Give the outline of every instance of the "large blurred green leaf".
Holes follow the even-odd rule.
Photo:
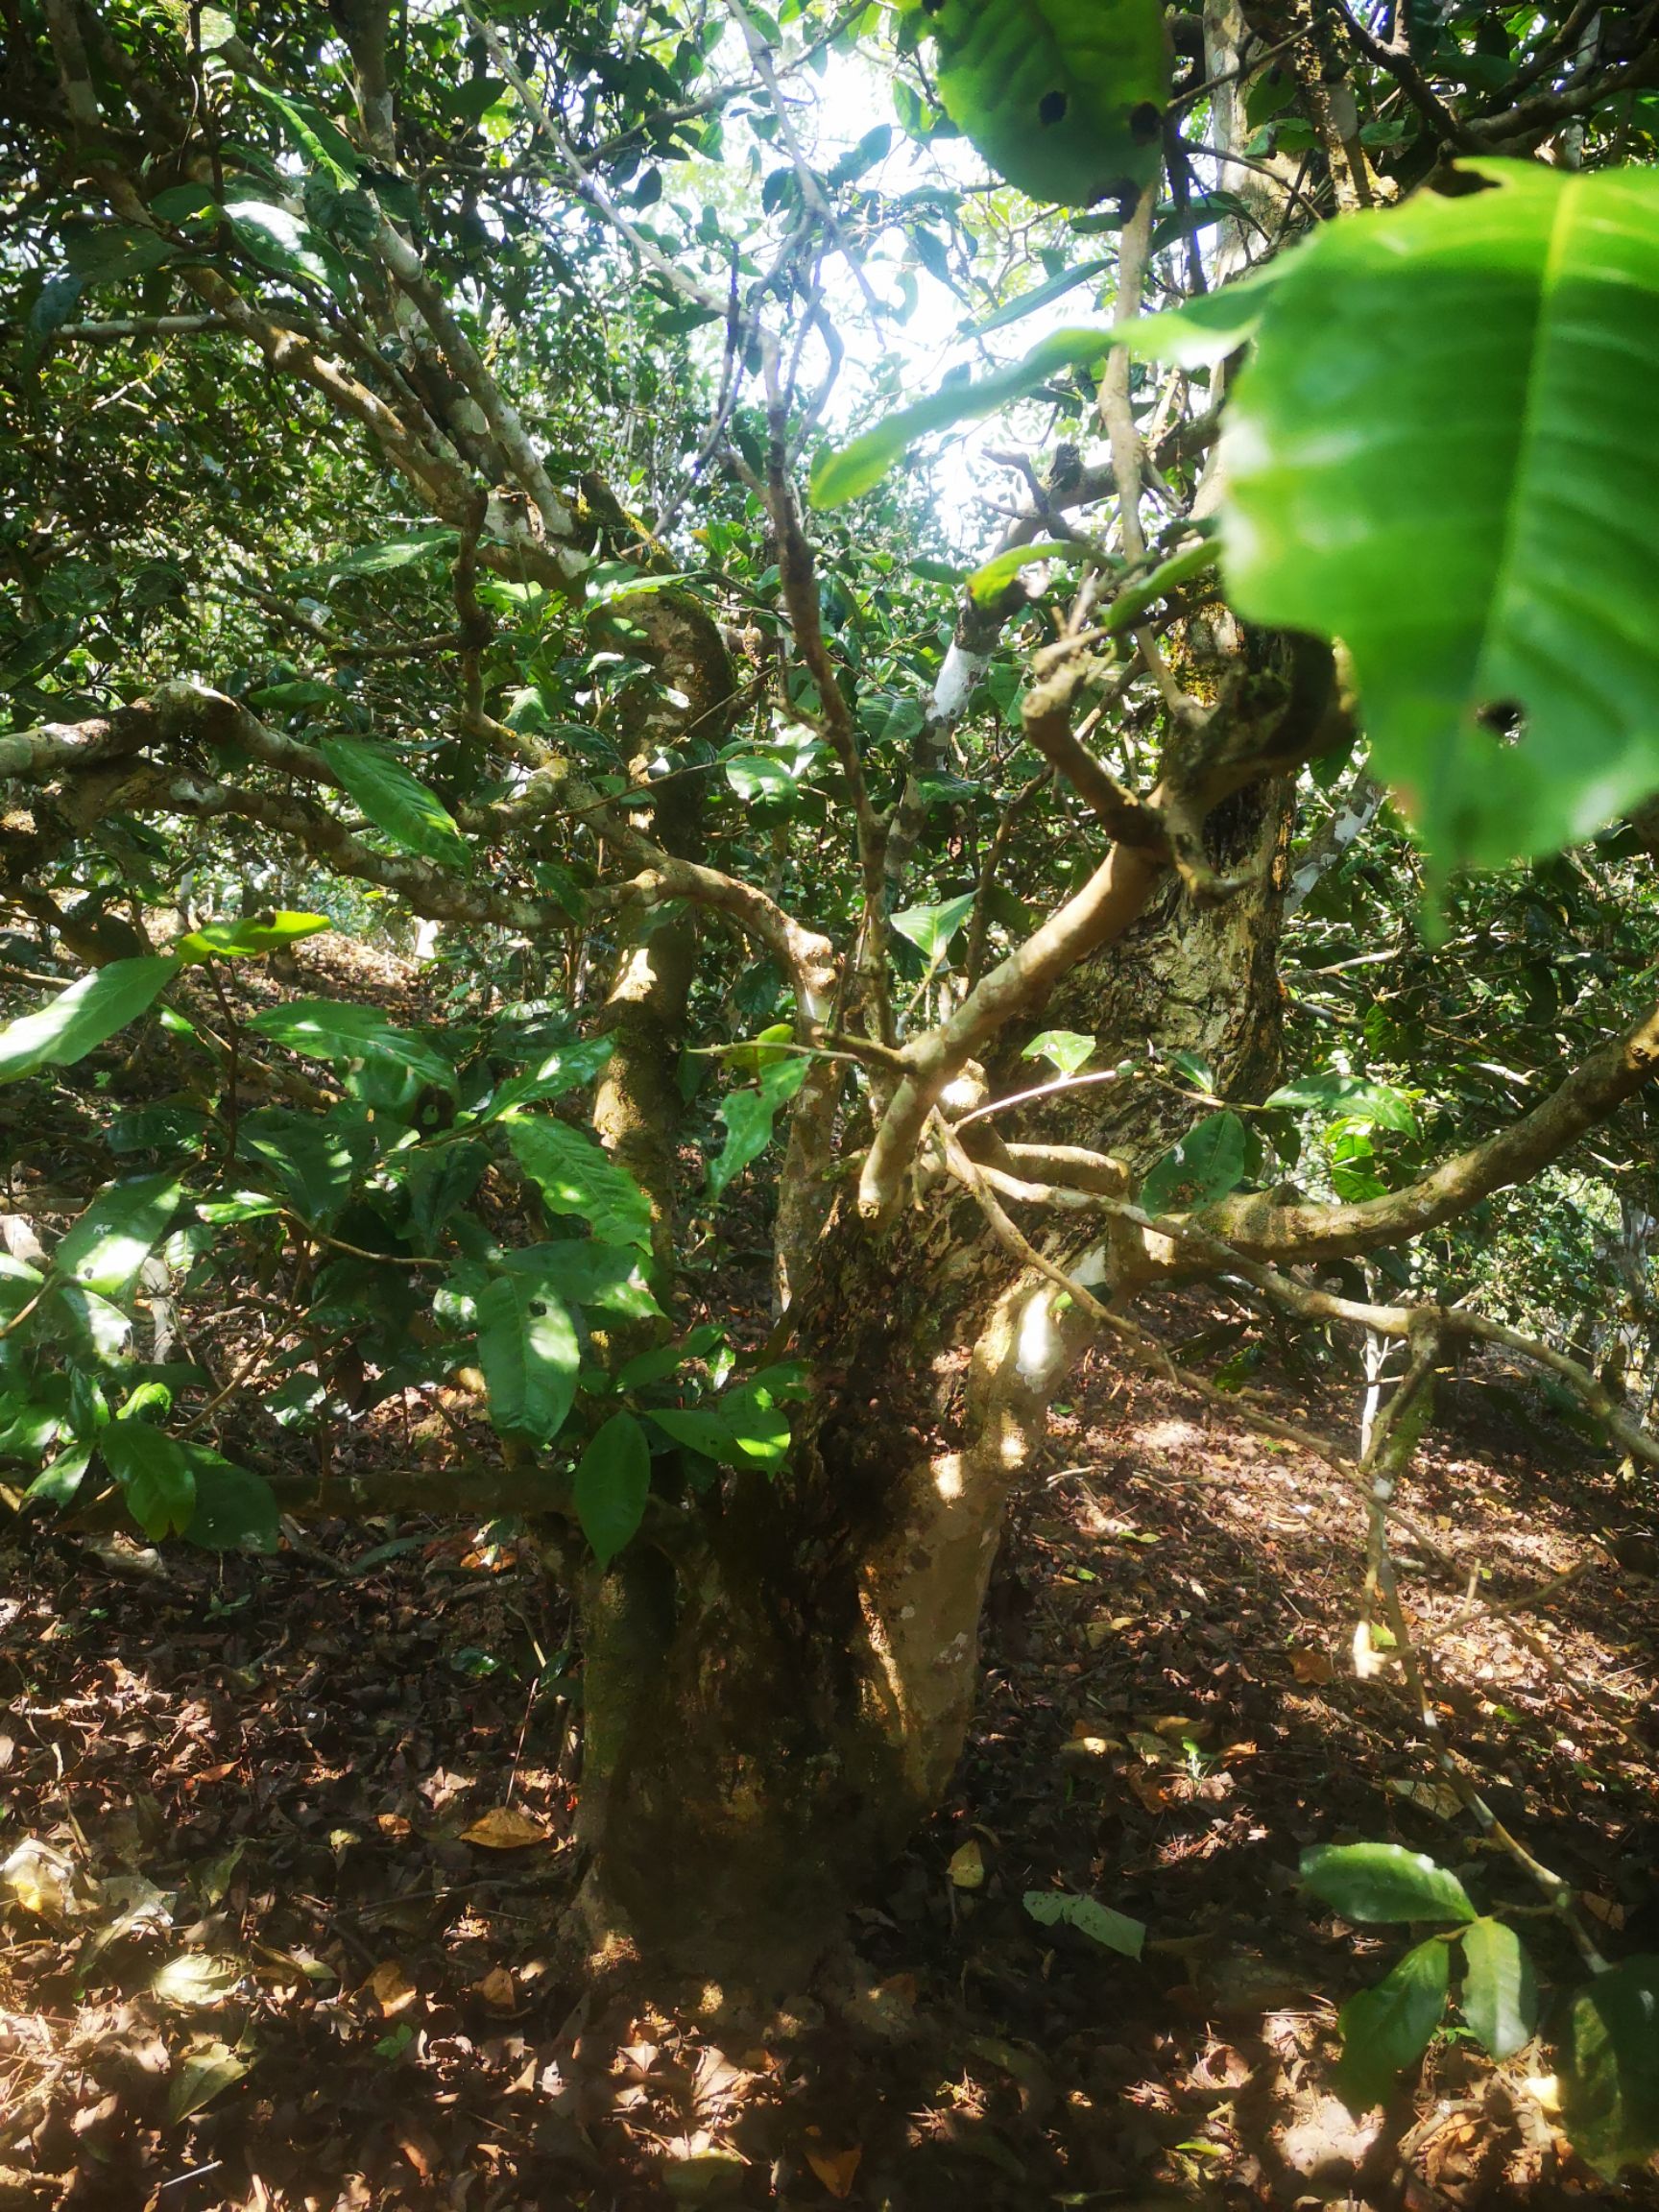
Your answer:
[[[72,1065],[144,1010],[179,971],[180,960],[169,956],[142,956],[112,962],[84,977],[39,1008],[0,1028],[0,1083],[17,1079],[49,1065]]]
[[[997,171],[1033,198],[1076,205],[1146,182],[1156,174],[1160,159],[1163,108],[1167,95],[1168,42],[1158,0],[901,0],[936,44],[936,81],[946,110]]]
[[[1238,611],[1257,620],[1340,637],[1353,654],[1374,766],[1401,797],[1438,867],[1499,864],[1577,841],[1659,786],[1659,662],[1653,581],[1659,529],[1659,414],[1652,397],[1659,341],[1659,174],[1632,168],[1586,176],[1529,163],[1483,159],[1466,165],[1486,186],[1451,199],[1421,192],[1402,207],[1322,225],[1268,289],[1255,349],[1230,401],[1224,438],[1224,574]]]
[[[1575,2149],[1597,2171],[1610,2177],[1625,2166],[1641,2165],[1659,2148],[1659,1955],[1635,1956],[1594,1979],[1575,1999],[1572,2015],[1572,2063],[1565,2079],[1564,2107],[1567,2128]]]

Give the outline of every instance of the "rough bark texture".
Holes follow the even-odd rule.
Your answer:
[[[1043,1438],[1050,1396],[1091,1332],[1080,1313],[996,1241],[974,1199],[957,1185],[938,1182],[880,1233],[842,1200],[792,1310],[813,1386],[788,1471],[776,1481],[735,1479],[704,1551],[629,1572],[653,1577],[648,1594],[615,1589],[609,1613],[589,1612],[589,1713],[603,1785],[585,1833],[596,1855],[589,1896],[592,1925],[667,1962],[784,1985],[808,1970],[855,1895],[941,1797],[959,1755],[976,1692],[979,1618],[1009,1494]],[[1278,988],[1274,965],[1289,800],[1275,784],[1231,803],[1217,827],[1216,862],[1262,861],[1260,881],[1222,907],[1199,908],[1173,887],[1120,954],[1104,956],[1058,991],[1048,1018],[1094,1029],[1107,1057],[1147,1043],[1206,1053],[1223,1085],[1240,1096],[1277,1076]],[[1172,1134],[1166,1094],[1139,1089],[1128,1105],[1103,1091],[1081,1092],[1065,1126],[1072,1141],[1127,1140],[1142,1157]]]
[[[1221,1097],[1261,1098],[1278,1081],[1282,1024],[1277,961],[1294,790],[1286,779],[1250,786],[1218,808],[1209,827],[1209,855],[1218,870],[1251,874],[1246,888],[1214,905],[1198,906],[1172,873],[1121,940],[1080,965],[1057,986],[1034,1029],[1071,1028],[1096,1036],[1095,1068],[1134,1051],[1190,1052],[1209,1064]],[[1174,1086],[1139,1079],[1064,1092],[1028,1109],[1002,1133],[1035,1142],[1074,1143],[1118,1155],[1139,1171],[1179,1137],[1195,1116],[1179,1077]],[[1003,1088],[1012,1089],[1033,1070],[1010,1056]]]
[[[664,915],[652,908],[624,927],[612,986],[597,1029],[614,1040],[613,1055],[595,1094],[594,1123],[601,1140],[635,1177],[651,1201],[658,1264],[667,1269],[673,1250],[677,1136],[683,1107],[677,1085],[678,1057],[698,956],[695,911]],[[631,779],[643,787],[661,778],[664,759],[671,771],[637,820],[672,856],[698,861],[704,854],[703,809],[706,774],[693,764],[706,748],[718,748],[737,707],[732,668],[716,624],[702,604],[685,593],[663,590],[617,603],[613,615],[629,649],[651,661],[656,675],[624,692],[619,706]]]

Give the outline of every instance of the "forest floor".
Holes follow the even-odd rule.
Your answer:
[[[585,1992],[551,1962],[573,1871],[571,1677],[565,1623],[527,1548],[424,1522],[325,1525],[269,1559],[140,1552],[13,1525],[0,1546],[0,2212],[421,2207],[630,2212],[698,2204],[1007,2212],[1032,2207],[1659,2204],[1659,2177],[1599,2187],[1552,2126],[1544,2044],[1495,2069],[1461,2035],[1441,2039],[1395,2109],[1356,2126],[1331,2088],[1336,2008],[1399,1955],[1403,1932],[1345,1929],[1297,1889],[1297,1854],[1310,1843],[1391,1837],[1455,1864],[1492,1902],[1537,1902],[1432,1780],[1399,1692],[1352,1665],[1364,1532],[1353,1497],[1319,1460],[1098,1365],[1075,1378],[1046,1459],[1022,1493],[992,1597],[980,1710],[950,1803],[859,1913],[850,1955],[780,2010],[713,2029],[685,2009]],[[1455,1381],[1410,1504],[1422,1536],[1462,1562],[1457,1582],[1402,1541],[1408,1606],[1432,1648],[1440,1718],[1499,1814],[1574,1885],[1611,1955],[1659,1948],[1659,1584],[1611,1560],[1595,1533],[1628,1518],[1612,1466],[1497,1375]],[[1089,1894],[1147,1927],[1139,1960],[1034,1921],[1024,1896],[1057,1887]],[[1347,1435],[1357,1412],[1352,1383],[1265,1369],[1254,1379]],[[1550,2004],[1576,1977],[1554,1921],[1527,1921]],[[1468,1580],[1494,1603],[1575,1571],[1560,1600],[1507,1618],[1468,1603]],[[1218,1315],[1193,1299],[1163,1315],[1171,1342],[1202,1336]]]

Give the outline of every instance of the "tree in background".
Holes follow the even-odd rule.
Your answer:
[[[1372,1517],[1376,1627],[1421,1692],[1388,1558],[1388,1514],[1441,1361],[1470,1340],[1531,1358],[1649,1469],[1659,1451],[1573,1325],[1570,1265],[1470,1302],[1495,1206],[1648,1233],[1644,1094],[1659,1045],[1644,804],[1659,787],[1651,517],[1659,489],[1659,193],[1651,170],[1659,41],[1643,11],[1163,10],[1152,0],[924,0],[919,8],[503,5],[438,11],[10,0],[4,84],[8,614],[0,897],[83,974],[0,1034],[13,1141],[72,1107],[77,1178],[0,1261],[7,1453],[39,1503],[78,1511],[112,1486],[150,1534],[273,1544],[277,1502],[528,1512],[582,1619],[587,1934],[666,1963],[763,1981],[799,1972],[950,1779],[974,1698],[978,1618],[1007,1501],[1082,1350],[1180,1374],[1133,1308],[1169,1285],[1208,1278],[1291,1320],[1362,1331],[1380,1377],[1358,1458],[1320,1439]],[[352,1001],[246,993],[247,968],[324,926],[384,934],[417,921],[453,993],[442,1028]],[[933,524],[917,443],[1014,408],[1002,535],[968,571]],[[493,1451],[436,1423],[413,1470],[329,1481],[336,1438],[375,1406],[457,1385],[488,1406]],[[685,1327],[732,1188],[753,1167],[771,1223],[773,1312]],[[173,1358],[163,1316],[252,1272],[276,1310],[252,1355],[218,1377]],[[894,408],[921,291],[956,298],[979,368]],[[1608,2020],[1654,2000],[1651,1960],[1600,1975]],[[137,1100],[112,1117],[82,1071],[115,1051]],[[835,134],[878,87],[899,122]],[[1242,1390],[1234,1412],[1302,1436]]]

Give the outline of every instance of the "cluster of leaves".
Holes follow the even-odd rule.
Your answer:
[[[610,1041],[554,1040],[532,1020],[446,1039],[469,1047],[464,1068],[420,1032],[397,1027],[373,1006],[323,998],[284,998],[252,1015],[240,1034],[325,1070],[339,1091],[325,1109],[275,1103],[238,1111],[236,1050],[162,995],[189,966],[263,954],[326,926],[317,915],[283,913],[190,932],[170,954],[111,962],[0,1031],[0,1081],[74,1066],[150,1009],[188,1073],[175,1094],[115,1117],[103,1135],[127,1165],[156,1164],[108,1183],[39,1262],[0,1254],[0,1455],[37,1468],[25,1496],[59,1508],[111,1484],[144,1531],[216,1546],[275,1547],[278,1515],[270,1483],[191,1436],[230,1393],[259,1402],[265,1426],[303,1431],[349,1366],[349,1412],[481,1369],[492,1423],[504,1438],[546,1454],[546,1503],[570,1509],[602,1564],[634,1537],[660,1460],[659,1479],[706,1486],[718,1467],[775,1468],[787,1452],[799,1369],[775,1365],[737,1377],[721,1331],[710,1327],[620,1357],[606,1332],[665,1318],[651,1286],[651,1208],[633,1178],[583,1129],[540,1109],[592,1083],[610,1055]],[[237,1278],[277,1276],[298,1253],[274,1349],[184,1416],[210,1379],[195,1361],[144,1360],[134,1346],[144,1298],[225,1295]],[[481,1187],[510,1165],[533,1189],[554,1233],[537,1243],[502,1244]],[[713,1162],[715,1193],[734,1170]]]
[[[1541,2025],[1538,1983],[1527,1946],[1506,1920],[1478,1911],[1459,1877],[1429,1857],[1392,1843],[1318,1846],[1303,1854],[1302,1876],[1307,1890],[1348,1921],[1364,1924],[1419,1923],[1439,1928],[1403,1956],[1381,1983],[1349,2000],[1339,2016],[1343,2047],[1337,2085],[1357,2113],[1389,2101],[1405,2070],[1415,2067],[1448,2013],[1454,1955],[1462,1959],[1457,2004],[1468,2031],[1498,2060],[1513,2057],[1530,2042]],[[1650,2156],[1659,2142],[1659,1957],[1636,1956],[1597,1973],[1569,2002],[1561,2105],[1574,2143],[1589,2164],[1609,2176]]]

